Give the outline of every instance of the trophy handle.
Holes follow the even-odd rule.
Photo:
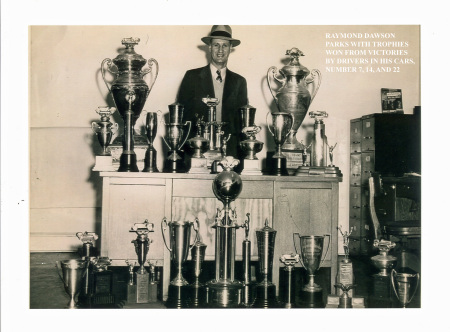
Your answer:
[[[167,245],[165,237],[165,230],[167,227],[167,221],[165,217],[164,217],[161,222],[161,229],[164,243],[166,247],[170,252],[172,251]],[[164,225],[165,223],[165,227]]]
[[[310,102],[311,104],[314,98],[317,93],[321,83],[322,78],[321,73],[318,69],[312,69],[310,75],[308,75],[312,77],[306,79],[306,86],[311,95],[311,100]],[[309,87],[311,83],[311,88],[309,88]]]
[[[171,147],[170,146],[165,139],[164,135],[162,135],[163,140],[169,149],[170,151],[171,149]],[[167,126],[166,129],[167,131]]]
[[[107,66],[107,68],[110,73],[116,76],[117,72],[111,70],[112,60],[108,58],[107,58],[103,60],[101,66],[101,71],[103,80],[109,91],[111,94],[111,90],[110,87],[107,82],[105,76],[105,63]]]
[[[266,115],[266,122],[269,132],[273,135],[271,136],[275,136],[271,129],[270,128],[269,122],[268,121],[268,117],[270,113],[271,115],[271,112],[268,112]]]
[[[270,82],[270,75],[272,72],[272,77],[277,81],[280,83],[284,83],[285,81],[285,76],[282,81],[276,77],[275,72],[279,70],[274,66],[273,66],[271,67],[270,67],[267,73],[267,81],[269,89],[277,105],[278,105],[278,100],[273,91]]]
[[[160,122],[164,125],[166,125],[165,121],[164,120],[163,114],[161,110],[158,110],[156,113],[158,114],[160,118]]]
[[[147,69],[143,71],[143,73],[142,77],[151,72],[152,72],[152,67],[153,63],[155,64],[156,68],[156,69],[153,81],[150,81],[149,89],[148,94],[151,91],[153,86],[156,81],[159,71],[159,67],[158,63],[154,58],[150,58],[147,62],[148,63],[148,67]]]
[[[118,123],[114,123],[111,128],[111,132],[114,134],[118,131],[119,127]]]
[[[92,122],[91,124],[91,128],[94,133],[97,134],[97,130],[101,129],[100,128],[100,127],[96,122]]]
[[[298,236],[300,239],[300,234],[298,233],[293,233],[293,238],[294,248],[299,257],[299,262],[301,263],[302,267],[306,269],[306,268],[303,262],[301,255],[302,254],[298,252],[296,247],[295,240],[295,235],[299,235]]]
[[[196,233],[196,234],[193,244],[189,246],[189,250],[192,249],[195,244],[199,239],[199,227],[200,227],[199,223],[199,219],[197,218],[195,218],[195,222],[197,225],[197,229],[194,224],[193,227],[193,228]]]
[[[317,270],[319,270],[323,263],[326,257],[329,250],[330,245],[331,241],[331,235],[329,234],[325,234],[324,237],[328,237],[329,239],[327,249],[325,255],[323,257],[322,261],[321,261]]]
[[[191,129],[192,124],[191,121],[186,121],[185,125],[189,124],[187,125],[189,125],[189,129],[188,129],[187,133],[183,142],[180,146],[180,147],[184,146],[185,142],[186,144],[187,139],[189,136]]]
[[[55,267],[57,270],[57,272],[60,278],[64,285],[65,285],[64,279],[63,278],[60,272],[60,268],[58,266],[59,261],[56,261],[55,266]]]
[[[397,291],[396,289],[394,280],[396,275],[397,275],[397,273],[394,268],[393,270],[392,268],[391,273],[391,281],[392,287],[397,298],[399,298],[398,293],[397,295]],[[394,275],[395,273],[395,277]]]

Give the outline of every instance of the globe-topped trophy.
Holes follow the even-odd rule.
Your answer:
[[[93,171],[114,171],[112,163],[112,158],[111,154],[107,149],[111,142],[112,136],[117,132],[118,128],[118,124],[110,122],[110,118],[112,114],[117,110],[113,107],[98,107],[95,112],[100,115],[100,122],[92,122],[91,127],[93,131],[96,135],[99,143],[102,149],[101,154],[96,156],[96,162]]]
[[[175,221],[167,222],[167,218],[163,218],[161,222],[161,228],[164,242],[166,247],[171,252],[171,261],[176,270],[175,272],[175,276],[171,281],[169,285],[169,292],[166,306],[170,308],[184,308],[189,307],[189,295],[188,290],[185,286],[189,285],[188,281],[182,276],[182,269],[183,265],[187,259],[190,250],[194,245],[198,239],[198,230],[199,223],[198,219],[194,220],[198,227],[195,227],[193,222],[187,221]],[[196,234],[194,242],[190,245],[191,231],[192,227]],[[165,230],[169,227],[169,246],[167,243],[165,235]]]
[[[215,224],[212,228],[215,228],[215,278],[207,283],[208,293],[208,306],[222,308],[237,307],[241,305],[242,301],[242,292],[244,287],[243,283],[235,279],[236,229],[244,226],[238,225],[236,211],[231,209],[230,205],[238,196],[242,190],[242,181],[239,175],[231,169],[239,164],[239,160],[235,159],[231,156],[227,156],[220,163],[224,169],[214,178],[212,186],[214,194],[224,205],[223,209],[217,209]]]
[[[66,308],[73,309],[77,308],[77,304],[75,300],[76,295],[78,294],[81,288],[82,282],[83,279],[88,270],[87,268],[89,261],[80,259],[73,259],[69,260],[65,260],[60,262],[60,266],[62,271],[62,276],[59,270],[57,261],[56,268],[59,276],[63,282],[65,290],[70,297],[70,299]]]
[[[301,294],[303,304],[307,307],[311,307],[322,306],[323,302],[322,293],[322,287],[314,283],[314,278],[315,274],[320,268],[327,255],[331,241],[331,235],[328,234],[323,236],[313,235],[308,235],[302,236],[298,233],[293,233],[294,247],[300,258],[300,263],[306,270],[309,276],[309,281],[303,288]],[[323,253],[324,241],[325,237],[328,237],[328,243],[325,255]],[[298,253],[295,237],[297,235],[300,241],[299,253]]]
[[[123,151],[120,160],[119,172],[138,172],[136,155],[134,151],[134,126],[142,111],[148,96],[157,78],[159,69],[157,61],[153,58],[146,60],[140,55],[135,52],[134,46],[138,44],[140,40],[139,38],[123,38],[122,43],[125,47],[124,51],[112,60],[107,58],[102,61],[101,68],[102,76],[105,83],[113,98],[117,108],[124,121],[123,144]],[[110,85],[107,81],[106,76],[107,71],[114,76],[114,80]],[[145,82],[144,76],[152,72],[152,79],[150,85]],[[154,73],[152,67],[154,63],[156,69]],[[141,69],[147,64],[149,66],[145,69]]]
[[[155,172],[159,172],[157,168],[157,152],[154,147],[154,140],[156,136],[158,125],[158,112],[148,112],[146,116],[146,135],[148,142],[148,147],[146,151],[144,162],[144,167],[143,172],[149,172],[153,173]]]
[[[406,308],[412,300],[419,286],[419,280],[420,278],[419,273],[415,273],[415,271],[411,271],[397,272],[395,269],[391,269],[391,282],[394,293],[396,297],[401,304],[402,308]]]
[[[282,147],[288,135],[292,128],[294,121],[294,117],[291,113],[283,112],[276,112],[274,113],[268,113],[266,117],[267,126],[274,139],[276,146],[276,152],[269,158],[268,156],[269,171],[271,174],[281,176],[289,175],[287,169],[287,163],[286,156],[282,152]],[[270,121],[268,120],[270,114]]]
[[[239,108],[240,116],[241,128],[241,132],[245,138],[240,142],[240,148],[245,155],[243,162],[243,169],[240,175],[262,175],[258,159],[255,155],[262,150],[264,143],[257,140],[256,135],[261,131],[261,127],[255,125],[255,118],[256,108],[250,105],[246,105]]]
[[[170,150],[164,164],[164,172],[171,173],[182,173],[186,172],[186,167],[184,161],[184,152],[180,151],[186,142],[191,129],[191,122],[186,120],[186,123],[182,123],[184,107],[181,103],[175,103],[168,106],[169,110],[169,123],[165,123],[166,129],[166,135],[162,138]]]
[[[321,74],[319,70],[315,69],[311,70],[300,64],[299,57],[305,54],[296,47],[286,51],[286,55],[290,56],[290,62],[280,70],[274,66],[270,67],[267,74],[267,82],[272,95],[280,112],[286,112],[292,114],[295,120],[291,129],[289,135],[283,145],[283,149],[292,150],[296,150],[300,149],[300,144],[296,138],[296,134],[305,117],[310,105],[319,89],[321,82]],[[272,87],[274,81],[278,82],[282,86],[275,92]]]

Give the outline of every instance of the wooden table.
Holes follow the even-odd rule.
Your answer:
[[[170,254],[164,245],[160,223],[165,216],[168,221],[193,221],[197,217],[200,222],[200,230],[201,240],[207,245],[206,260],[214,260],[214,231],[212,227],[217,208],[223,208],[222,204],[215,196],[212,190],[212,181],[216,175],[209,174],[203,175],[193,174],[100,172],[103,178],[102,219],[100,243],[101,255],[111,257],[113,265],[125,265],[125,259],[137,260],[134,245],[130,242],[136,238],[136,233],[129,231],[133,225],[147,220],[155,225],[155,231],[149,234],[149,238],[153,241],[150,247],[148,258],[158,266],[163,266],[165,272],[170,270]],[[252,260],[257,260],[257,244],[255,230],[264,227],[266,218],[277,232],[273,266],[273,279],[278,291],[280,255],[294,253],[293,233],[297,232],[303,235],[318,235],[331,234],[331,242],[329,251],[323,266],[331,268],[332,287],[337,270],[338,248],[338,201],[340,177],[309,176],[305,177],[249,176],[243,175],[243,190],[231,206],[236,208],[239,223],[243,223],[248,212],[251,218],[249,237],[252,243]],[[237,229],[236,265],[242,259],[241,244],[245,235],[243,229]],[[170,273],[163,273],[163,295],[166,300]]]

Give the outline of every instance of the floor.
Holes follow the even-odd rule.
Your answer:
[[[30,253],[30,309],[57,309],[66,307],[70,298],[65,291],[63,283],[58,274],[58,270],[55,266],[57,261],[81,257],[76,253]],[[356,288],[353,296],[364,298],[366,308],[393,308],[400,306],[392,292],[390,285],[389,278],[383,277],[373,277],[378,272],[370,263],[370,258],[366,256],[352,257]],[[123,267],[109,267],[114,276],[114,286],[113,290],[115,297],[114,303],[92,306],[102,308],[165,308],[162,302],[143,304],[131,304],[126,301],[126,286],[128,275],[127,269]],[[329,269],[323,268],[318,271],[315,282],[324,286],[323,298],[325,304],[330,293],[330,277]],[[302,268],[297,267],[294,271],[294,287],[299,290],[308,278]],[[418,291],[407,308],[420,308],[420,286]],[[206,280],[211,279],[212,271],[206,265],[203,274]],[[301,303],[300,292],[295,290],[297,304]],[[188,280],[189,280],[189,273],[185,273]],[[239,275],[238,268],[235,275]],[[280,300],[284,297],[281,293]],[[283,280],[283,270],[281,278]]]

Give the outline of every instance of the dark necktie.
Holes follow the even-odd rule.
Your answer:
[[[216,80],[218,80],[221,84],[222,82],[222,77],[219,69],[218,71],[217,69],[216,74],[217,72],[217,76]]]

